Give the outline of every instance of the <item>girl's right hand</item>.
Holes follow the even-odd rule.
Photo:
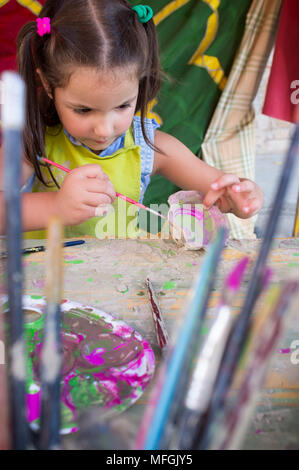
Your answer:
[[[99,164],[87,164],[73,170],[66,176],[60,189],[55,195],[55,212],[61,219],[65,225],[77,225],[96,215],[96,209],[99,205],[110,204],[114,201],[116,196],[114,188],[108,176],[102,170]]]

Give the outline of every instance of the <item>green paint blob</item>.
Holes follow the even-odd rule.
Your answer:
[[[289,267],[298,267],[299,265],[299,263],[297,262],[291,262],[293,263],[289,263],[288,266]]]
[[[40,299],[44,296],[38,295],[31,295],[30,297],[33,299]]]
[[[167,281],[162,288],[162,289],[167,290],[174,289],[175,287],[175,283],[172,281]]]
[[[208,211],[204,211],[204,230],[206,230],[208,232],[212,232],[212,231],[214,228],[213,220],[210,215]]]
[[[93,278],[89,278],[88,277],[87,282],[92,282],[93,280]]]
[[[74,377],[70,379],[69,383],[70,389],[70,393],[74,404],[76,408],[81,409],[79,408],[84,408],[90,406],[90,402],[98,404],[98,405],[103,403],[103,395],[99,393],[94,382],[94,379],[88,379],[86,375],[85,377]]]
[[[111,276],[117,278],[121,278],[124,276],[121,274],[115,274]]]
[[[119,291],[123,294],[127,293],[129,289],[128,288],[124,291]]]
[[[67,260],[63,261],[67,264],[81,264],[85,261],[81,260],[69,260],[65,261]]]
[[[168,255],[172,256],[176,256],[176,254],[173,250],[169,249],[168,250],[162,249],[162,253]]]
[[[206,335],[208,333],[209,329],[206,327],[202,327],[200,331],[201,336],[202,335]]]

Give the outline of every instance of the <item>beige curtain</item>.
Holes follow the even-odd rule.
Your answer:
[[[234,173],[239,176],[255,180],[255,117],[252,103],[254,99],[266,64],[274,42],[278,23],[282,0],[254,0],[248,14],[244,34],[241,44],[237,53],[227,82],[211,121],[202,145],[203,159],[209,164],[227,172]],[[255,238],[254,231],[255,217],[245,220],[239,219],[232,214],[228,214],[231,237],[238,239],[243,238],[250,239]]]

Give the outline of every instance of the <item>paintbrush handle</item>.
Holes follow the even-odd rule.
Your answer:
[[[5,365],[6,360],[5,355],[3,324],[4,317],[0,307],[0,450],[9,450],[11,447],[11,434],[10,413],[9,400],[7,378],[7,373]]]
[[[151,213],[164,219],[166,219],[166,217],[156,211],[155,211],[140,203],[128,197],[123,195],[120,193],[116,192],[116,196],[120,198],[145,210]]]
[[[23,81],[16,73],[6,71],[3,75],[2,92],[3,102],[1,112],[3,128],[4,172],[3,180],[4,184],[5,211],[6,223],[6,245],[8,254],[7,265],[7,273],[9,308],[9,329],[10,351],[10,362],[9,366],[10,384],[9,394],[11,405],[12,445],[14,450],[26,449],[28,437],[25,410],[25,378],[26,372],[24,359],[25,355],[23,318],[22,299],[22,273],[21,250],[22,239],[21,214],[21,197],[20,193],[23,125],[24,121],[25,87]]]
[[[46,311],[44,336],[41,359],[42,393],[40,444],[40,449],[55,449],[59,448],[60,442],[60,390],[62,359],[62,351],[60,329],[60,305],[62,297],[63,280],[62,271],[62,249],[63,227],[61,221],[55,217],[50,222],[47,233],[46,268],[46,283],[45,290],[47,302]]]
[[[124,200],[153,214],[162,218],[162,219],[166,219],[167,218],[163,215],[134,200],[118,192],[116,192],[116,196]],[[68,169],[59,164],[56,163],[44,157],[40,159],[40,160],[45,162],[62,170],[68,173],[72,170]]]
[[[202,449],[206,448],[211,437],[211,430],[214,419],[221,410],[235,371],[242,346],[244,342],[254,306],[259,295],[265,274],[265,266],[277,225],[290,178],[294,172],[293,171],[298,154],[299,138],[299,125],[297,123],[285,160],[273,202],[272,209],[269,215],[264,236],[252,274],[243,306],[238,318],[236,325],[225,353],[223,365],[224,373],[218,376],[211,404],[208,421],[207,420],[205,431],[198,448]]]
[[[149,278],[146,278],[146,283],[147,287],[152,310],[153,319],[158,343],[160,348],[163,349],[167,346],[169,340],[168,335],[161,311],[158,304],[154,290]]]
[[[175,346],[170,352],[160,371],[164,376],[164,382],[161,390],[151,418],[148,422],[150,423],[144,438],[144,442],[140,442],[144,450],[156,450],[165,448],[169,428],[173,425],[173,419],[178,410],[187,381],[190,375],[192,364],[192,359],[197,346],[200,329],[206,313],[209,296],[212,288],[217,267],[224,245],[226,235],[226,231],[223,227],[219,229],[217,237],[214,243],[210,246],[205,258],[204,262],[190,295],[191,299],[186,316],[184,319],[184,324],[178,333]]]
[[[25,248],[22,251],[22,255],[24,255],[34,253],[41,252],[45,251],[46,247],[43,245],[38,246]],[[72,241],[66,242],[62,245],[65,247],[67,247],[74,246],[83,244],[86,242],[83,240],[74,240]],[[8,254],[7,252],[1,252],[0,255],[0,259],[7,258]]]
[[[67,173],[70,173],[71,170],[63,166],[48,159],[44,157],[43,156],[40,160],[45,162]]]
[[[288,281],[281,287],[273,286],[272,291],[279,291],[273,306],[272,294],[265,300],[271,304],[266,306],[270,311],[270,316],[264,324],[261,332],[257,333],[257,345],[249,360],[249,364],[247,371],[234,402],[233,406],[226,411],[225,418],[223,439],[220,449],[238,449],[244,436],[252,410],[256,402],[257,395],[259,390],[263,385],[272,354],[283,329],[283,320],[288,306],[298,288],[299,284],[294,281]]]

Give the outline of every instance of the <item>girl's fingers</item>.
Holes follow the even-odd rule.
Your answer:
[[[109,205],[113,202],[111,198],[106,194],[102,193],[90,193],[86,192],[84,196],[84,200],[82,201],[85,206],[93,207],[94,208],[99,206],[100,205],[105,205],[109,204]]]
[[[203,205],[207,208],[209,209],[212,205],[216,203],[217,200],[223,195],[224,191],[224,189],[217,191],[216,191],[212,189],[208,191],[203,200]]]
[[[76,168],[71,171],[71,174],[75,175],[81,178],[87,177],[88,178],[94,178],[107,179],[107,176],[103,171],[100,165],[98,164],[87,164]]]
[[[242,208],[245,214],[251,217],[252,216],[256,214],[259,210],[260,208],[260,204],[257,198],[255,198],[248,201],[247,202]]]
[[[237,184],[233,184],[232,189],[235,192],[251,192],[254,190],[255,186],[253,182],[249,180],[244,180]]]
[[[240,184],[240,180],[239,177],[233,174],[224,174],[218,179],[214,182],[210,186],[212,190],[217,191],[222,189],[228,186],[230,186],[234,184]]]
[[[104,180],[97,178],[88,178],[84,183],[84,187],[87,192],[92,193],[101,194],[103,193],[107,195],[111,198],[113,202],[116,197],[116,194],[113,185],[109,179],[105,180]]]

